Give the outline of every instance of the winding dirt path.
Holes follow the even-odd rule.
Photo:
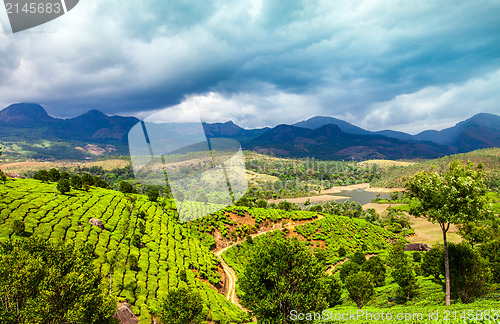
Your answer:
[[[235,272],[223,259],[222,254],[228,249],[242,242],[236,242],[219,250],[214,251],[214,253],[219,259],[228,280],[225,297],[232,303],[239,307],[242,311],[247,312],[248,310],[241,305],[237,296],[236,291],[236,286],[237,276]],[[318,217],[312,220],[295,222],[285,225],[283,228],[292,229],[296,226],[312,222],[324,218],[323,215],[318,214]],[[279,223],[267,230],[255,234],[251,234],[252,238],[272,232],[280,229]]]

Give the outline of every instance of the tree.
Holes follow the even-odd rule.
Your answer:
[[[382,260],[377,256],[373,256],[364,262],[361,268],[362,271],[368,272],[372,274],[374,282],[374,285],[377,287],[383,286],[385,284],[386,272],[386,268]]]
[[[478,249],[482,257],[487,260],[490,269],[492,274],[492,280],[496,283],[500,283],[500,240],[496,239],[498,240],[494,240],[481,244]]]
[[[253,243],[255,247],[243,272],[243,276],[237,280],[243,293],[241,304],[252,310],[257,317],[259,322],[272,323],[291,323],[290,314],[292,310],[300,312],[309,312],[320,311],[326,308],[329,302],[327,295],[328,291],[322,287],[323,282],[325,276],[322,265],[318,262],[304,243],[299,241],[295,238],[289,239],[266,237]]]
[[[350,261],[343,263],[341,270],[340,268],[340,279],[345,283],[346,278],[353,274],[358,273],[361,269],[360,264]]]
[[[150,189],[147,194],[149,200],[153,202],[156,202],[159,197],[159,190],[155,187],[154,187]]]
[[[39,180],[43,182],[48,182],[50,178],[49,175],[49,173],[45,170],[41,170],[35,173],[33,178],[36,180]]]
[[[405,301],[409,300],[415,296],[418,286],[416,277],[412,267],[408,263],[397,268],[393,269],[392,274],[391,274],[395,281],[399,287],[398,293],[401,298]]]
[[[361,271],[351,275],[346,278],[345,283],[346,288],[349,294],[349,298],[357,305],[358,309],[361,309],[368,301],[372,299],[374,292],[373,278],[371,274],[367,272]]]
[[[94,186],[100,188],[109,188],[109,187],[108,183],[99,177],[97,177],[97,176],[93,178]]]
[[[463,303],[467,303],[472,302],[475,298],[480,297],[486,293],[491,279],[491,273],[486,260],[481,255],[478,251],[473,249],[466,241],[459,244],[449,243],[448,247],[450,262],[450,288],[451,298],[458,299]],[[445,277],[444,260],[444,253],[442,245],[433,248],[424,255],[423,270],[426,275],[432,275],[436,281],[442,285],[444,291],[445,285],[440,277]]]
[[[121,181],[119,184],[119,190],[123,193],[136,193],[135,189],[133,187],[129,182],[125,181]]]
[[[25,230],[25,225],[23,220],[14,220],[12,227],[13,233],[17,235],[20,235],[24,234]]]
[[[7,179],[7,178],[3,171],[0,170],[0,180],[3,184],[5,186]]]
[[[52,182],[56,182],[60,180],[60,174],[58,170],[54,168],[52,168],[48,171],[49,179]]]
[[[81,189],[82,187],[82,182],[81,177],[75,174],[70,179],[70,185],[75,189]]]
[[[450,269],[447,240],[447,232],[452,224],[462,224],[470,222],[476,222],[484,218],[488,213],[486,200],[484,196],[487,191],[482,164],[475,166],[469,161],[465,166],[458,160],[450,163],[449,171],[442,174],[435,172],[421,172],[410,178],[406,184],[410,197],[415,198],[410,205],[410,213],[416,216],[422,216],[432,222],[440,225],[443,236],[446,293],[445,298],[446,306],[450,305],[451,298],[450,291]]]
[[[57,185],[57,190],[63,194],[65,194],[69,192],[71,190],[70,183],[67,179],[60,179]]]
[[[356,263],[361,266],[366,260],[365,254],[361,251],[359,251],[359,250],[355,252],[351,258],[351,261],[355,263]]]
[[[201,192],[197,195],[196,200],[196,201],[206,203],[204,204],[208,203],[208,199],[207,195],[203,192]]]
[[[136,247],[139,248],[141,244],[141,236],[138,234],[134,234],[132,237],[131,241],[131,245]]]
[[[326,276],[321,279],[321,286],[324,291],[324,295],[326,296],[327,302],[328,307],[333,307],[340,304],[341,302],[342,288],[342,284],[340,280],[331,275],[330,276]]]
[[[425,276],[432,276],[435,282],[444,286],[445,285],[441,277],[442,272],[444,278],[444,271],[440,271],[442,267],[444,270],[443,248],[439,245],[435,245],[432,249],[428,251],[424,254],[422,263],[421,267],[422,271]],[[443,261],[443,264],[440,263]]]
[[[390,266],[394,268],[391,274],[395,281],[399,285],[398,293],[401,298],[406,301],[412,298],[416,293],[418,286],[416,277],[412,266],[408,260],[404,251],[405,245],[402,241],[398,241],[389,246],[389,251],[388,262]]]
[[[65,179],[69,180],[70,178],[70,176],[68,172],[67,172],[64,171],[60,173],[60,179]]]
[[[161,304],[159,317],[162,324],[197,324],[201,323],[205,320],[206,316],[203,306],[203,302],[198,292],[187,288],[182,288],[178,289],[170,289]]]
[[[187,282],[187,274],[185,269],[183,269],[179,271],[179,280],[186,282]]]
[[[0,244],[0,298],[2,305],[0,312],[0,322],[5,323],[117,323],[111,316],[116,312],[116,300],[107,294],[100,285],[101,279],[94,269],[92,251],[88,248],[76,249],[71,246],[55,245],[45,240],[34,238],[20,240],[8,241]]]
[[[88,173],[84,173],[81,178],[82,180],[82,184],[84,185],[93,186],[94,184],[94,178]]]

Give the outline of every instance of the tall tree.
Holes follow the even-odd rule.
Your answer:
[[[71,246],[54,245],[44,240],[36,238],[0,243],[0,299],[2,303],[0,310],[0,323],[115,323],[111,316],[116,312],[116,300],[105,293],[101,286],[101,278],[96,274],[93,264],[93,255],[90,249],[75,249]]]
[[[438,223],[442,231],[444,252],[446,305],[450,305],[450,271],[447,238],[447,233],[451,224],[461,224],[478,221],[485,218],[488,213],[488,205],[485,196],[487,190],[482,163],[476,166],[470,162],[465,165],[458,160],[450,163],[448,172],[440,174],[432,170],[428,172],[421,172],[413,176],[407,181],[406,186],[411,197],[415,198],[410,205],[410,213],[416,216],[422,216],[434,223]]]
[[[244,270],[244,274],[238,281],[243,294],[241,301],[244,306],[251,309],[257,317],[259,322],[270,323],[293,323],[290,314],[292,310],[299,312],[310,312],[321,311],[335,301],[330,299],[333,294],[332,290],[338,289],[340,283],[328,283],[328,289],[324,289],[327,280],[321,263],[317,261],[308,248],[301,242],[296,239],[266,237],[254,242],[254,250]]]
[[[347,277],[345,282],[346,288],[349,294],[349,298],[356,303],[358,309],[361,309],[366,303],[372,299],[374,295],[373,275],[367,272],[361,271]]]

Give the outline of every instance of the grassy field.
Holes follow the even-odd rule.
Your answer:
[[[500,178],[500,148],[488,148],[465,153],[448,156],[433,160],[422,161],[422,162],[406,166],[398,166],[396,165],[380,169],[380,178],[372,180],[371,185],[375,187],[387,187],[392,188],[404,186],[403,176],[407,178],[421,171],[429,170],[434,166],[436,172],[442,172],[447,170],[450,162],[458,159],[465,162],[470,161],[476,163],[481,163],[484,165],[487,176],[491,179],[495,179],[498,181]]]
[[[91,167],[95,166],[100,167],[107,171],[117,168],[123,168],[130,165],[130,161],[123,159],[108,159],[106,160],[87,162],[61,161],[57,162],[39,161],[31,161],[13,162],[0,164],[0,169],[7,173],[17,173],[22,174],[26,172],[42,170],[42,169],[47,170],[54,168],[58,169],[61,168],[67,168],[71,170],[81,167]]]

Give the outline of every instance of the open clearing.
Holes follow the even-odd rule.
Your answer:
[[[407,240],[413,243],[424,243],[430,246],[432,246],[438,243],[443,243],[442,231],[438,223],[434,224],[421,217],[415,217],[404,213],[408,215],[410,224],[415,231],[415,235],[405,237]],[[380,215],[385,212],[388,207],[395,206],[399,204],[385,204],[369,203],[362,206],[364,210],[372,208]],[[457,243],[461,242],[462,238],[459,236],[457,227],[451,224],[447,234],[447,241]]]
[[[425,219],[425,218],[409,216],[410,220],[410,224],[415,231],[415,235],[407,237],[407,241],[418,243],[425,243],[431,246],[435,245],[438,242],[442,244],[443,242],[442,232],[439,224],[433,224]],[[458,234],[458,230],[456,226],[450,224],[450,228],[447,234],[447,242],[451,242],[458,243],[462,241],[462,238]]]
[[[362,166],[375,164],[379,165],[379,167],[383,168],[393,166],[406,166],[414,164],[417,164],[414,162],[403,161],[383,160],[367,160],[365,161],[359,162],[358,165]]]
[[[111,170],[115,168],[123,168],[131,164],[129,161],[121,159],[112,159],[108,160],[89,162],[58,161],[57,162],[35,161],[16,162],[1,164],[0,169],[9,173],[21,173],[31,171],[36,171],[44,169],[47,170],[54,168],[68,167],[69,168],[86,167],[99,166],[106,170]]]

